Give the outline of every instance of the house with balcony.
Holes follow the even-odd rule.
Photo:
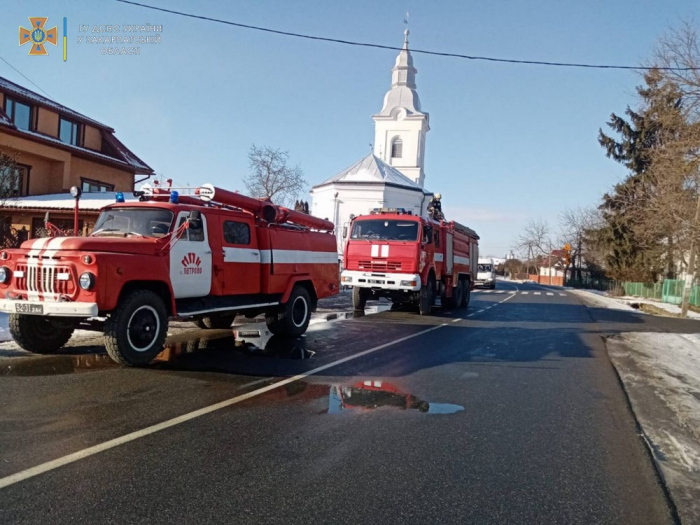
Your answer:
[[[90,231],[98,214],[99,207],[114,200],[114,192],[132,193],[135,183],[150,177],[154,172],[148,165],[116,138],[114,129],[0,76],[0,150],[14,159],[13,175],[0,174],[0,184],[5,184],[0,210],[0,230],[16,239],[4,239],[2,243],[7,246],[26,239],[45,235],[43,220],[47,210],[51,215],[51,222],[68,233],[73,231],[73,201],[68,193],[71,187],[76,186],[82,188],[79,229],[84,233]]]

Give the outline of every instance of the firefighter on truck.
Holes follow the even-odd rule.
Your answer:
[[[102,210],[90,237],[56,237],[28,240],[18,249],[0,251],[0,311],[9,313],[10,333],[18,345],[33,353],[51,353],[66,345],[76,327],[103,330],[107,352],[116,362],[132,365],[148,363],[163,350],[169,318],[190,319],[203,329],[228,328],[239,313],[251,318],[264,313],[267,325],[274,334],[297,336],[305,332],[318,300],[339,292],[336,246],[333,223],[206,184],[189,197],[170,189],[143,187],[138,202],[124,202],[123,194],[116,193],[116,202]]]
[[[352,287],[354,309],[363,311],[368,299],[388,298],[397,306],[412,305],[417,307],[421,315],[428,315],[439,299],[442,307],[461,308],[468,305],[476,274],[479,236],[471,229],[456,222],[446,222],[442,213],[431,213],[431,217],[419,217],[400,208],[373,210],[370,215],[355,217],[351,223],[345,246],[341,284]]]

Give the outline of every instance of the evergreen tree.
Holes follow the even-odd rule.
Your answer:
[[[654,280],[666,265],[668,273],[673,271],[673,254],[677,223],[669,213],[662,217],[651,218],[649,213],[659,201],[659,193],[673,191],[680,182],[669,185],[667,180],[661,180],[662,174],[652,168],[655,150],[663,147],[665,142],[677,134],[673,128],[682,122],[682,96],[674,85],[666,81],[658,71],[652,70],[644,75],[645,85],[636,88],[642,102],[639,111],[634,111],[629,106],[625,112],[629,120],[612,113],[608,126],[618,135],[617,139],[599,131],[599,142],[606,151],[607,156],[627,167],[630,172],[626,179],[615,186],[612,192],[606,193],[600,206],[605,225],[599,233],[601,240],[607,244],[609,253],[607,262],[612,277],[627,280]]]

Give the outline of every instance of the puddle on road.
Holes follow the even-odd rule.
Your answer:
[[[401,410],[416,410],[423,413],[432,414],[453,414],[464,410],[464,406],[452,404],[433,403],[422,400],[412,395],[402,392],[393,384],[379,380],[366,380],[354,384],[350,386],[334,385],[329,386],[328,403],[328,414],[341,414],[351,412],[366,412],[386,407]]]
[[[161,368],[187,369],[187,364],[199,354],[234,351],[253,357],[301,360],[314,358],[316,352],[307,349],[306,336],[291,338],[273,335],[267,328],[265,323],[249,323],[251,324],[234,325],[231,330],[206,331],[198,330],[173,335],[168,338],[165,349],[146,367]],[[19,358],[11,360],[0,369],[0,376],[33,376],[78,373],[121,367],[106,354],[84,353],[86,354],[57,354],[50,356]],[[326,317],[314,320],[313,325],[364,316],[390,310],[391,305],[380,304],[368,307],[365,312],[351,312],[329,313]]]

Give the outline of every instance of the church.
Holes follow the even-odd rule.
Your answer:
[[[409,30],[405,29],[404,42],[391,71],[392,79],[391,87],[385,96],[381,111],[372,116],[375,124],[375,134],[372,152],[332,177],[314,186],[311,191],[313,215],[331,220],[335,225],[339,259],[342,255],[344,247],[343,231],[353,216],[368,214],[373,208],[403,208],[418,215],[425,215],[433,194],[425,189],[424,159],[426,134],[430,130],[428,113],[422,111],[415,81],[417,72],[408,45]]]

